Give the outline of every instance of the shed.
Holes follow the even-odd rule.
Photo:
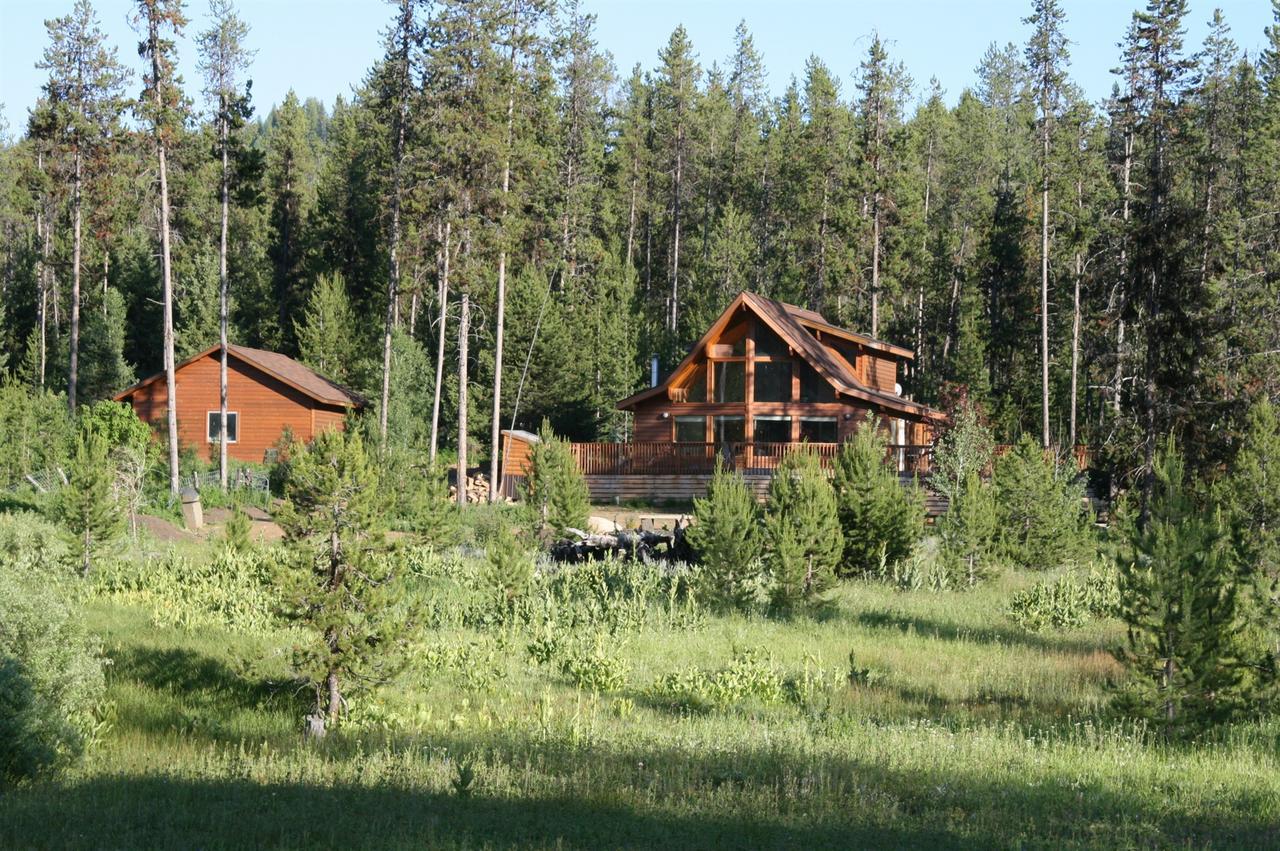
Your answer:
[[[235,345],[228,345],[228,456],[239,461],[260,463],[268,460],[267,454],[288,428],[297,439],[308,441],[327,428],[344,429],[346,415],[367,405],[360,396],[328,379],[290,357],[276,352]],[[204,459],[216,458],[220,420],[220,346],[211,346],[176,365],[175,373],[179,445],[193,448]],[[138,417],[162,431],[167,423],[167,384],[163,370],[124,390],[113,398],[130,404]]]

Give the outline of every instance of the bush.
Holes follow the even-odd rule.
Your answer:
[[[71,563],[71,554],[65,532],[35,513],[0,513],[0,570],[7,569],[20,576],[43,575],[46,580],[63,578]]]
[[[893,564],[909,556],[916,543],[923,536],[924,518],[923,496],[917,487],[905,488],[901,485],[897,471],[885,463],[886,444],[874,418],[869,415],[850,440],[843,444],[836,459],[833,483],[836,492],[838,513],[844,544],[839,573],[845,576],[869,573],[878,569],[882,563]]]
[[[38,565],[39,577],[9,561],[0,565],[0,784],[7,785],[27,779],[77,758],[92,738],[97,727],[105,687],[101,651],[83,630],[79,613],[69,604],[63,584],[47,578],[59,570],[53,565]]]
[[[1083,486],[1073,481],[1075,470],[1062,468],[1030,437],[1025,436],[1016,447],[996,462],[993,475],[1002,553],[1015,564],[1024,568],[1045,570],[1092,557],[1087,515],[1082,506]]]
[[[1047,628],[1065,629],[1079,627],[1092,618],[1115,616],[1119,610],[1119,591],[1116,574],[1111,570],[1091,567],[1087,575],[1082,576],[1072,570],[1051,580],[1040,581],[1030,588],[1014,593],[1008,610],[1010,618],[1019,626],[1030,631],[1040,631]]]
[[[534,578],[534,559],[509,529],[504,529],[487,548],[481,579],[483,586],[497,610],[498,620],[505,621],[512,615],[520,601],[527,595]]]
[[[139,560],[113,562],[94,572],[93,585],[96,593],[125,604],[141,606],[148,610],[153,624],[194,630],[214,626],[236,632],[258,632],[276,627],[282,599],[274,582],[284,554],[277,548],[253,548],[245,550],[224,547],[211,558],[195,559],[175,553]]]
[[[780,703],[787,694],[786,684],[781,673],[762,650],[738,652],[729,665],[712,673],[692,668],[665,674],[649,688],[649,696],[656,702],[682,710],[695,712],[722,711],[748,698],[754,698],[765,704]]]
[[[24,485],[26,475],[44,473],[65,465],[72,449],[74,438],[73,424],[68,415],[65,397],[51,392],[32,389],[16,381],[7,380],[0,383],[0,489]]]
[[[698,580],[700,595],[714,605],[728,608],[748,606],[755,598],[761,573],[760,557],[762,549],[758,506],[754,495],[740,473],[718,466],[709,483],[706,498],[694,499],[694,521],[687,531],[687,540],[699,559],[700,567]]]
[[[538,539],[563,539],[570,528],[583,529],[587,524],[590,509],[589,492],[568,445],[556,436],[548,420],[544,419],[539,432],[539,440],[532,445],[529,472],[523,488],[523,499],[533,514],[533,530]]]
[[[987,475],[993,462],[995,444],[991,431],[980,419],[974,405],[967,401],[956,412],[954,425],[943,434],[935,446],[931,467],[930,485],[936,492],[952,501],[958,498],[970,474]]]
[[[767,544],[765,560],[772,578],[771,601],[775,608],[786,611],[810,604],[835,581],[834,571],[844,547],[836,506],[835,493],[823,472],[816,456],[807,451],[790,453],[779,466],[771,483],[765,526]]]

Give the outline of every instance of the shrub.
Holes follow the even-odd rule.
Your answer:
[[[560,664],[561,671],[579,688],[598,693],[603,693],[621,690],[624,686],[630,666],[626,659],[611,653],[605,648],[603,639],[597,636],[590,649],[579,649],[566,653]]]
[[[60,582],[41,580],[7,562],[0,566],[0,784],[9,784],[29,778],[78,757],[94,735],[105,687],[100,650],[82,629],[80,614],[71,607]],[[56,572],[56,567],[47,565],[39,569],[47,575]]]
[[[649,695],[656,702],[686,711],[703,712],[715,710],[722,711],[748,698],[754,698],[765,704],[780,703],[787,693],[786,685],[780,672],[763,651],[749,650],[736,654],[728,666],[712,672],[691,668],[669,673],[659,678],[649,689]]]
[[[758,506],[754,495],[740,473],[718,466],[709,483],[706,498],[694,499],[694,521],[687,531],[687,540],[699,559],[700,567],[698,579],[700,595],[714,605],[725,607],[743,607],[754,601],[761,572],[760,559],[762,547]]]
[[[1016,565],[1030,569],[1048,569],[1090,557],[1087,516],[1082,507],[1083,487],[1073,482],[1073,471],[1062,468],[1029,437],[1025,436],[1016,447],[996,462],[993,475],[1002,553]]]
[[[71,562],[71,553],[65,532],[35,513],[0,513],[0,570],[7,569],[20,576],[31,576],[42,575],[50,579],[58,578],[65,573]]]
[[[883,561],[892,564],[907,557],[923,534],[924,514],[923,498],[917,487],[903,488],[896,471],[885,463],[886,444],[874,418],[869,415],[850,440],[843,444],[835,462],[834,485],[844,544],[839,573],[846,576],[875,571]]]
[[[245,551],[223,548],[211,558],[192,558],[174,553],[142,560],[117,560],[94,572],[93,585],[96,593],[125,604],[141,606],[148,610],[153,624],[194,630],[214,626],[236,632],[255,632],[274,628],[283,602],[275,581],[285,554],[277,548],[255,548]]]
[[[772,584],[771,597],[775,608],[786,611],[811,603],[835,581],[834,571],[844,546],[836,507],[835,494],[815,455],[801,451],[789,454],[779,466],[771,483],[765,529],[767,543],[765,561],[771,573]]]
[[[589,495],[585,481],[579,470],[568,445],[556,436],[545,418],[539,431],[539,440],[532,445],[529,471],[523,490],[523,498],[533,515],[534,534],[540,539],[563,539],[570,528],[582,529],[586,526],[590,509]]]
[[[251,538],[252,524],[248,514],[237,505],[232,511],[224,526],[223,533],[223,546],[234,552],[245,552],[253,549],[253,543]]]
[[[1119,610],[1119,589],[1114,571],[1091,567],[1087,575],[1081,576],[1075,571],[1065,573],[1051,580],[1042,580],[1030,588],[1015,593],[1010,601],[1009,616],[1019,626],[1032,632],[1049,628],[1063,629],[1081,626],[1091,618],[1115,616]]]
[[[0,385],[0,489],[24,485],[26,475],[46,472],[65,465],[72,449],[74,440],[73,424],[68,415],[65,397],[51,392],[32,389],[14,380],[4,380]]]
[[[504,528],[497,538],[488,545],[481,575],[482,585],[496,607],[499,620],[504,621],[513,614],[520,600],[526,596],[532,583],[534,574],[534,563],[531,553],[527,552],[512,532]]]
[[[966,399],[956,412],[954,425],[941,436],[934,449],[931,467],[930,485],[936,492],[952,501],[958,498],[970,474],[986,475],[991,466],[994,455],[994,439],[990,430],[980,419],[974,404]]]

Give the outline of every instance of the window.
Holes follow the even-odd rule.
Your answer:
[[[209,443],[217,443],[219,439],[221,416],[219,411],[210,411],[207,415],[207,439]],[[227,443],[236,443],[238,439],[238,413],[227,411]]]
[[[789,443],[791,439],[791,418],[783,416],[757,416],[753,418],[754,442],[759,443]]]
[[[833,417],[801,417],[800,422],[800,440],[812,443],[838,443],[837,419]]]
[[[718,444],[726,442],[745,442],[745,416],[718,416],[714,418],[715,436],[715,442]]]
[[[693,402],[702,403],[707,401],[707,393],[706,370],[704,366],[700,365],[695,368],[694,374],[686,386],[686,393],[685,402]]]
[[[756,402],[791,402],[792,368],[790,361],[757,361],[755,365],[754,378],[754,398]]]
[[[745,363],[740,361],[731,362],[712,362],[715,370],[714,395],[714,402],[721,403],[738,403],[745,402]]]
[[[800,402],[830,402],[835,401],[835,393],[829,382],[806,363],[801,362],[800,377]]]
[[[675,421],[675,441],[683,443],[706,443],[706,416],[676,416]]]
[[[758,323],[755,341],[755,355],[760,356],[766,356],[784,358],[790,356],[789,347],[782,339],[761,323]]]

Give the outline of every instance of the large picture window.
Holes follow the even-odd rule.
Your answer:
[[[715,371],[714,394],[714,402],[721,403],[740,403],[745,402],[745,363],[741,361],[731,361],[727,362],[713,362]]]
[[[221,416],[220,411],[210,411],[207,415],[207,439],[209,443],[217,443],[219,439]],[[227,443],[236,443],[238,439],[238,412],[227,411]]]
[[[755,365],[754,378],[754,401],[759,402],[791,402],[792,368],[790,361],[757,361]]]
[[[791,439],[791,418],[783,416],[755,416],[753,420],[753,439],[755,443],[789,443]]]
[[[706,416],[676,416],[675,421],[675,441],[682,443],[706,443]]]
[[[800,422],[800,440],[812,443],[838,443],[837,417],[801,417]]]
[[[728,442],[733,443],[740,443],[745,441],[745,416],[718,416],[714,418],[715,440],[717,444]]]
[[[801,362],[800,371],[800,401],[808,403],[825,402],[832,402],[836,400],[835,393],[830,383],[806,363]]]

